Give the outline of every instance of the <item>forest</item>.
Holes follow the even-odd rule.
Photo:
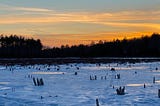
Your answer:
[[[0,57],[3,58],[30,58],[39,57],[41,56],[42,48],[43,47],[40,40],[39,39],[37,40],[31,39],[27,39],[21,36],[14,35],[6,36],[1,35],[0,38]]]
[[[160,57],[160,34],[156,33],[154,33],[150,36],[143,36],[140,38],[127,39],[119,40],[114,40],[109,42],[99,41],[99,43],[89,45],[79,44],[81,45],[65,46],[49,48],[44,48],[43,44],[41,43],[40,39],[36,39],[36,40],[32,38],[27,39],[21,36],[13,35],[7,36],[1,35],[0,38],[0,57],[3,58],[47,58],[66,57]]]

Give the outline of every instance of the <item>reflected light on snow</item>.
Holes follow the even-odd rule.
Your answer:
[[[7,69],[4,67],[0,67],[0,71],[1,70]]]
[[[157,81],[156,82],[156,83],[160,83],[160,80],[159,80]]]
[[[110,67],[106,67],[100,66],[101,67],[94,66],[90,66],[92,67],[84,66],[86,67],[81,67],[81,69],[94,70],[100,70],[105,69],[103,70],[107,69],[110,69]]]
[[[64,74],[66,72],[32,72],[32,74],[48,74],[46,75],[50,74],[54,74],[55,75],[60,74]]]
[[[141,66],[137,67],[133,66],[135,67],[118,67],[115,69],[122,70],[140,70],[148,68],[147,66],[143,66],[139,67]]]
[[[127,84],[126,86],[134,87],[143,86],[145,85],[143,84]]]
[[[140,66],[134,67],[136,66],[130,67],[123,67],[119,66],[121,67],[113,67],[117,70],[143,70],[148,68],[148,66]],[[112,68],[110,67],[106,67],[102,66],[98,67],[97,66],[93,66],[91,67],[81,67],[82,69],[95,70],[110,70]]]
[[[0,82],[0,84],[9,84],[9,82]]]

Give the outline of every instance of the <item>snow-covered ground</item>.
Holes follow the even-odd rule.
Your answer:
[[[96,99],[98,98],[100,106],[160,106],[160,98],[158,98],[158,89],[160,89],[160,69],[160,62],[153,62],[151,63],[141,63],[131,64],[127,63],[123,64],[112,63],[108,64],[79,64],[53,65],[45,65],[21,66],[17,65],[13,66],[0,66],[0,106],[96,106]],[[33,77],[37,79],[38,78],[42,78],[44,82],[44,86],[35,86],[33,82]],[[115,90],[121,86],[125,86],[125,95],[117,95]],[[120,73],[120,79],[116,79],[115,76]],[[97,80],[90,80],[90,75],[94,79],[96,75]],[[153,77],[155,77],[156,82],[153,84]],[[109,71],[113,68],[117,71]],[[144,83],[147,86],[144,89]],[[79,74],[75,75],[75,73],[76,72]]]

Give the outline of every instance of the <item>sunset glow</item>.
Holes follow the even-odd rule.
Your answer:
[[[160,28],[160,0],[154,0],[154,2],[150,0],[120,0],[122,1],[104,0],[99,1],[95,0],[79,0],[81,1],[75,0],[66,0],[68,1],[62,0],[37,0],[33,1],[29,0],[11,0],[5,0],[0,2],[0,30],[1,34],[9,35],[14,34],[41,39],[42,43],[47,46],[59,46],[68,44],[69,45],[86,44],[90,44],[92,40],[96,42],[100,40],[110,41],[114,39],[119,39],[128,38],[139,37],[143,35],[150,35],[155,32],[159,34]]]

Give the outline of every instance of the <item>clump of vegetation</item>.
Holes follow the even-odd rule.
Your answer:
[[[125,95],[125,87],[121,88],[123,87],[120,87],[116,89],[117,95]]]

